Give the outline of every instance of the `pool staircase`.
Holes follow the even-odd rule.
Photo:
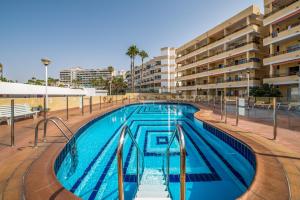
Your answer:
[[[149,199],[158,200],[171,200],[170,195],[167,188],[165,179],[162,170],[156,169],[145,169],[143,174],[141,180],[135,199],[136,200],[151,200]]]
[[[177,138],[179,142],[180,146],[180,200],[185,200],[185,192],[186,170],[186,150],[183,130],[182,130],[181,126],[177,124],[176,129],[173,133],[168,144],[165,155],[163,156],[162,169],[149,169],[144,167],[144,152],[142,152],[135,138],[127,125],[123,126],[121,133],[117,150],[117,156],[118,178],[118,186],[119,200],[124,200],[125,198],[124,192],[123,153],[123,148],[125,140],[126,135],[128,135],[136,149],[136,179],[138,187],[136,195],[134,199],[137,200],[171,200],[171,196],[169,192],[170,162],[170,154],[171,156],[170,148],[175,138]]]

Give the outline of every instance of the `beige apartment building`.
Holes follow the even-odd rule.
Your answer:
[[[248,88],[258,86],[262,84],[262,80],[266,73],[262,66],[263,56],[261,30],[263,17],[258,7],[251,6],[210,30],[194,39],[179,47],[176,51],[177,56],[176,60],[177,66],[177,91],[184,95],[222,95],[220,94],[239,96],[248,96]]]
[[[262,82],[278,87],[281,92],[282,96],[287,97],[290,99],[295,99],[299,97],[300,83],[299,77],[300,55],[300,0],[264,0],[265,14],[263,21],[263,24],[265,28],[264,35],[263,44],[268,51],[268,55],[263,61],[265,68],[269,71],[268,76]]]
[[[176,56],[174,47],[165,47],[160,49],[160,55],[151,59],[143,64],[143,68],[142,65],[135,67],[134,75],[135,81],[135,92],[146,92],[169,93],[176,93],[175,87],[176,65],[175,60]],[[131,87],[131,78],[130,73],[127,73],[127,80],[129,88]]]

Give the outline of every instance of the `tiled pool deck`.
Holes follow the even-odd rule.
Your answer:
[[[64,138],[57,136],[58,133],[54,127],[49,127],[48,141],[43,143],[41,141],[38,148],[33,148],[34,128],[37,121],[27,119],[16,123],[16,147],[9,147],[9,127],[5,125],[1,125],[0,140],[0,200],[5,199],[20,199],[24,197],[35,200],[44,199],[77,199],[74,195],[63,188],[56,179],[53,169],[53,165],[56,157],[65,144]],[[232,135],[248,144],[255,151],[257,162],[257,172],[253,183],[249,189],[240,199],[270,199],[274,200],[295,199],[300,199],[300,156],[299,143],[293,142],[289,142],[290,138],[280,137],[278,142],[262,137],[262,132],[270,132],[273,128],[267,125],[241,120],[239,127],[232,125],[235,119],[228,119],[227,125],[219,121],[220,117],[205,109],[201,109],[195,116],[211,125]],[[70,111],[70,117],[68,123],[73,131],[76,131],[79,127],[97,116],[121,106],[123,104],[117,104],[83,116],[76,114],[79,111]],[[64,116],[63,112],[59,112],[54,114]],[[300,134],[299,132],[292,134]]]

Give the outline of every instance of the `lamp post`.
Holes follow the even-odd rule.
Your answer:
[[[110,80],[109,82],[109,86],[110,90],[109,88],[110,92],[109,90],[110,93],[110,97],[111,95],[111,90],[112,80]]]
[[[48,108],[48,87],[47,89],[48,85],[48,69],[47,69],[51,62],[50,60],[46,58],[42,58],[41,61],[45,67],[45,102],[46,100],[45,107],[45,112],[47,112]]]

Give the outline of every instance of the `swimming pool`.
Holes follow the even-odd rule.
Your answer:
[[[193,115],[199,109],[187,104],[157,103],[148,103],[126,106],[93,120],[81,128],[65,147],[55,161],[55,172],[59,181],[64,187],[83,199],[118,199],[118,181],[116,151],[121,130],[124,125],[128,125],[144,154],[145,168],[148,174],[152,170],[161,170],[165,151],[172,133],[173,133],[177,124],[181,125],[184,132],[187,152],[186,159],[186,199],[235,199],[244,193],[250,185],[254,177],[256,165],[255,156],[249,147],[231,136],[207,124],[195,119]],[[136,151],[131,141],[127,139],[124,146],[123,162],[125,199],[134,199],[137,189],[136,166]],[[179,173],[179,144],[176,140],[171,147],[170,168],[170,182],[169,189],[172,199],[179,200]]]

